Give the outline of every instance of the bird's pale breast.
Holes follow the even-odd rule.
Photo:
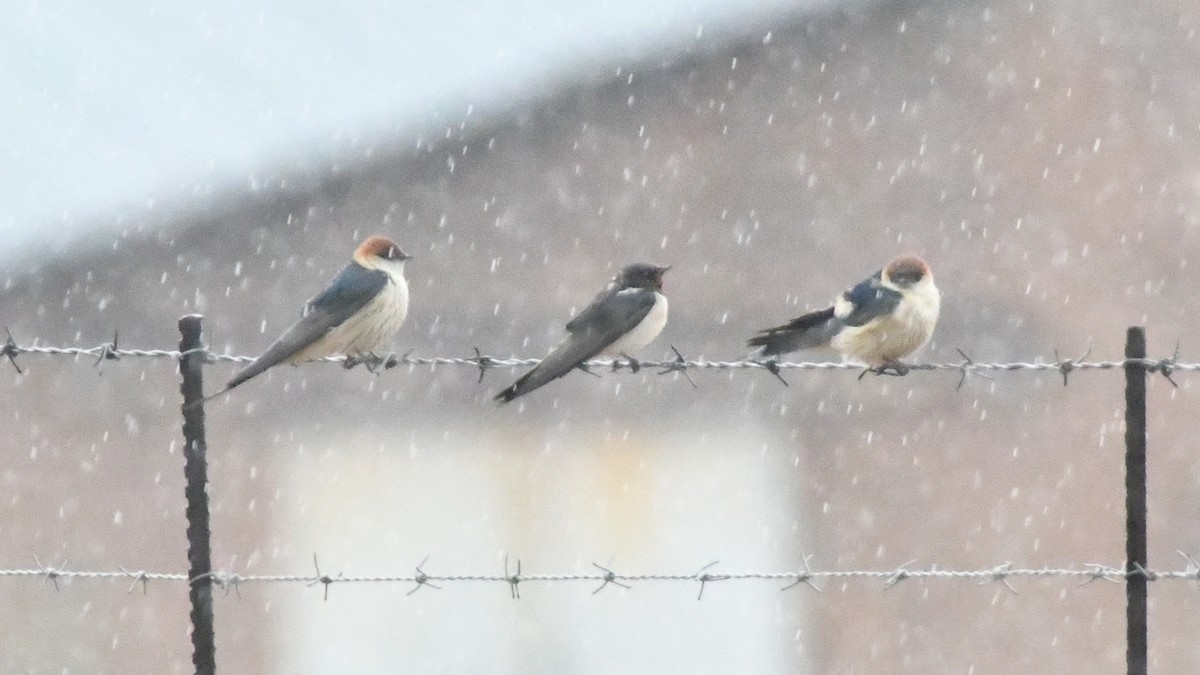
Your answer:
[[[341,324],[332,329],[322,338],[296,356],[293,361],[298,362],[337,354],[358,355],[372,352],[388,341],[399,329],[406,318],[408,307],[408,287],[403,277],[393,279],[363,308]]]
[[[654,305],[640,323],[627,333],[607,347],[602,353],[612,355],[629,354],[647,345],[659,335],[665,326],[668,318],[668,302],[665,296],[656,292]]]
[[[940,293],[930,281],[927,286],[923,286],[906,295],[893,314],[875,319],[860,327],[847,327],[831,340],[831,346],[838,350],[846,360],[865,364],[875,367],[891,362],[900,361],[925,345],[931,337],[940,312]]]

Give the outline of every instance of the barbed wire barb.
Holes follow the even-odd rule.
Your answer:
[[[339,572],[336,577],[331,577],[327,575],[323,575],[320,570],[317,555],[314,551],[313,558],[314,567],[316,572],[316,577],[309,582],[307,586],[311,586],[317,583],[322,583],[324,586],[324,600],[328,601],[329,589],[331,584],[342,579],[343,573]]]
[[[60,590],[58,579],[66,569],[68,562],[65,558],[63,562],[57,569],[56,567],[43,565],[35,554],[34,560],[38,570],[43,576],[41,587],[42,585],[43,589],[47,580],[52,582],[56,591]]]
[[[509,585],[512,599],[520,599],[519,584],[522,580],[521,575],[522,567],[520,558],[516,562],[516,573],[510,576],[508,571],[509,567],[509,559],[507,553],[504,558],[504,568],[505,580]]]
[[[993,568],[991,578],[981,580],[977,585],[999,582],[1009,589],[1013,594],[1018,594],[1017,590],[1012,586],[1008,579],[1012,566],[1011,562],[1006,562]]]
[[[600,565],[592,561],[593,566],[605,572],[603,579],[603,583],[593,591],[591,595],[595,595],[605,588],[610,584],[629,589],[633,587],[618,580],[618,576],[609,568]]]
[[[770,360],[756,362],[773,375],[785,386],[791,386],[781,374],[780,362],[776,359],[768,359]]]
[[[478,347],[474,347],[475,356],[474,360],[479,372],[477,384],[481,384],[483,382],[487,369],[492,366],[493,359],[489,356],[483,355]]]
[[[1086,563],[1085,565],[1088,569],[1087,579],[1076,585],[1076,588],[1088,585],[1098,580],[1108,581],[1112,583],[1120,583],[1114,576],[1126,577],[1123,570],[1096,563]]]
[[[132,594],[139,583],[142,583],[143,595],[148,594],[148,587],[149,579],[148,574],[144,570],[135,572],[131,572],[123,566],[118,566],[121,571],[133,580],[128,589],[126,595]]]
[[[787,585],[780,589],[782,592],[788,590],[798,585],[803,584],[807,585],[818,593],[822,592],[820,588],[815,585],[812,581],[812,577],[814,573],[810,565],[810,562],[813,556],[812,554],[804,555],[802,560],[805,570],[803,573],[797,573],[795,581]]]
[[[5,330],[7,337],[4,345],[0,350],[0,356],[8,357],[7,358],[18,374],[24,374],[15,358],[18,353],[20,353],[20,349],[15,341],[11,332],[6,325]]]
[[[224,570],[214,572],[210,572],[209,577],[223,590],[226,597],[233,591],[237,599],[241,600],[240,585],[243,577],[235,572],[237,556],[232,555],[229,563]]]
[[[717,565],[720,561],[716,560],[700,568],[696,573],[696,578],[700,583],[699,591],[696,599],[700,601],[706,586],[709,582],[726,580],[730,577],[726,575],[713,575],[704,571]]]
[[[1200,563],[1195,558],[1177,548],[1176,552],[1185,560],[1187,567],[1181,574],[1183,578],[1191,578],[1200,582]]]
[[[114,329],[113,338],[111,342],[100,345],[96,360],[93,364],[93,367],[99,367],[102,362],[106,360],[120,360],[120,352],[118,344],[119,334],[118,329]]]
[[[673,345],[669,346],[676,356],[675,359],[662,367],[658,374],[662,375],[670,373],[681,373],[694,389],[699,388],[687,372],[687,361],[678,349]]]
[[[416,574],[414,577],[415,586],[405,594],[411,596],[425,585],[437,590],[441,590],[441,587],[436,585],[429,581],[429,576],[424,572],[423,567],[428,562],[429,556],[426,556],[415,568]]]
[[[1149,367],[1147,372],[1159,372],[1177,389],[1179,385],[1171,376],[1178,362],[1178,358],[1180,347],[1180,341],[1177,339],[1176,345],[1171,357],[1160,360],[1156,367]]]
[[[902,581],[908,579],[912,573],[908,568],[910,565],[915,564],[917,560],[913,559],[897,567],[885,581],[885,589],[890,589]]]
[[[1053,351],[1055,356],[1056,365],[1062,375],[1064,387],[1068,385],[1068,377],[1070,373],[1078,367],[1078,364],[1085,362],[1087,357],[1091,354],[1092,349],[1089,344],[1081,356],[1074,360],[1066,359],[1062,359],[1056,347]]]

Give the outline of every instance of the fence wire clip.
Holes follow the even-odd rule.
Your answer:
[[[603,583],[592,592],[592,595],[595,595],[611,584],[627,589],[631,589],[631,586],[618,580],[618,576],[610,569],[593,562],[592,565],[604,572]]]
[[[1128,576],[1140,575],[1147,581],[1156,581],[1159,577],[1158,573],[1145,567],[1139,563],[1135,562],[1132,566],[1133,569],[1127,572]]]
[[[897,567],[895,571],[885,580],[885,589],[889,589],[912,576],[912,571],[907,568],[918,561],[917,560],[913,559]]]
[[[730,577],[726,575],[711,574],[704,571],[718,564],[719,560],[710,563],[697,570],[695,577],[700,584],[697,600],[701,600],[706,586],[709,582],[728,580]]]
[[[7,357],[9,361],[16,370],[18,374],[23,374],[22,370],[16,362],[15,357],[20,353],[20,349],[15,341],[11,332],[6,326],[5,331],[7,335],[5,343],[0,349],[0,356]]]
[[[1008,580],[1012,567],[1012,562],[1005,562],[990,570],[991,575],[990,578],[980,581],[978,585],[997,582],[1001,583],[1010,590],[1013,594],[1017,594],[1017,591]]]
[[[512,599],[520,599],[519,589],[518,585],[523,580],[521,576],[521,562],[519,558],[516,562],[516,570],[514,574],[510,575],[508,571],[508,556],[506,555],[504,559],[504,568],[505,580],[509,585]]]
[[[675,359],[662,365],[662,370],[657,374],[661,375],[676,372],[681,373],[694,388],[699,388],[688,373],[688,365],[687,361],[678,349],[673,345],[669,346],[675,355]]]
[[[415,586],[405,594],[410,596],[419,590],[425,585],[437,590],[441,590],[441,587],[434,584],[429,580],[429,576],[424,572],[423,567],[429,559],[427,555],[415,569],[416,573],[414,577]]]
[[[344,574],[340,571],[335,578],[328,575],[323,575],[320,570],[316,554],[314,552],[314,567],[316,571],[316,577],[311,580],[307,585],[312,586],[317,583],[322,583],[324,586],[324,600],[328,600],[329,587],[333,583],[339,581]]]
[[[43,578],[41,586],[45,586],[46,581],[50,581],[54,586],[56,591],[60,590],[58,582],[58,578],[64,575],[68,562],[66,559],[59,567],[47,566],[43,565],[36,555],[34,557],[35,563],[38,569],[42,574]]]
[[[797,574],[795,581],[782,588],[781,591],[785,591],[790,589],[803,583],[819,593],[822,593],[821,589],[812,582],[813,571],[810,565],[810,561],[814,555],[810,554],[803,557],[804,572]]]

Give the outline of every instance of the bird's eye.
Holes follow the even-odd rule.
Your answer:
[[[396,249],[393,247],[389,247],[386,253],[385,258],[389,260],[394,260],[396,257]]]

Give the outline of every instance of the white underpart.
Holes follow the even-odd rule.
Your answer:
[[[390,280],[370,302],[348,319],[328,332],[324,339],[318,341],[292,359],[299,361],[339,354],[362,355],[380,348],[399,330],[407,316],[409,301],[409,290],[403,273],[404,261],[380,261],[375,262],[374,268],[388,273]]]
[[[605,348],[601,353],[611,355],[629,354],[647,345],[659,335],[667,323],[668,313],[668,302],[665,296],[655,291],[655,300],[654,304],[648,313],[637,326]]]
[[[890,315],[875,319],[862,326],[844,328],[830,341],[830,345],[839,351],[845,361],[864,364],[875,367],[891,362],[899,361],[923,347],[931,338],[940,312],[940,292],[935,285],[931,276],[927,275],[918,283],[907,289],[898,289],[903,296],[897,307]]]

